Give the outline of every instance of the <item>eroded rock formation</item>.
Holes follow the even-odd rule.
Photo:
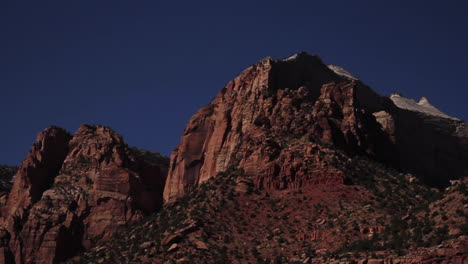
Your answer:
[[[162,206],[162,194],[168,165],[164,158],[155,154],[128,147],[120,136],[107,127],[100,126],[82,125],[73,137],[62,129],[53,127],[41,132],[27,157],[20,168],[6,205],[2,211],[1,250],[3,262],[30,263],[58,263],[84,249],[88,249],[97,242],[108,239],[114,233],[142,218],[144,214],[153,213]]]
[[[462,162],[468,162],[468,151],[467,136],[449,132],[464,124],[460,121],[438,117],[436,123],[429,121],[434,117],[399,108],[389,98],[380,96],[360,81],[348,73],[325,65],[318,57],[302,53],[284,60],[265,59],[243,71],[240,75],[226,85],[214,100],[195,114],[189,122],[179,145],[171,155],[171,163],[164,195],[166,202],[182,196],[201,183],[232,166],[240,166],[250,175],[258,175],[257,182],[268,182],[266,188],[273,186],[279,188],[317,182],[325,182],[329,180],[310,177],[310,173],[303,173],[308,179],[304,179],[298,171],[305,170],[303,166],[278,169],[278,166],[293,166],[292,153],[288,154],[290,145],[299,138],[304,142],[317,142],[331,145],[351,155],[364,155],[397,168],[410,171],[420,175],[430,183],[440,186],[448,183],[449,179],[457,178],[468,172]],[[290,182],[271,182],[276,179],[295,178]],[[295,150],[301,154],[296,156],[307,156],[305,148]],[[431,164],[424,164],[429,157]],[[267,175],[275,175],[266,180]]]

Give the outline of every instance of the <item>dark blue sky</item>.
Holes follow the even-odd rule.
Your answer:
[[[398,91],[411,98],[428,97],[431,102],[444,112],[468,120],[468,93],[466,77],[468,73],[468,1],[209,1],[116,1],[62,1],[35,1],[1,0],[0,5],[0,123],[0,163],[19,164],[26,155],[38,132],[50,125],[62,126],[73,133],[83,123],[104,124],[112,127],[123,136],[130,145],[169,154],[178,143],[186,123],[192,114],[212,99],[222,87],[245,68],[266,56],[282,58],[303,50],[318,55],[327,63],[340,65],[360,78],[378,92],[386,95]]]

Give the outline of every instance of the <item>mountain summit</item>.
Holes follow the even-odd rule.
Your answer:
[[[447,180],[457,178],[468,173],[466,165],[468,154],[467,135],[453,133],[458,125],[467,126],[460,121],[452,118],[434,125],[427,122],[426,117],[412,114],[422,112],[433,115],[438,113],[429,103],[422,101],[418,104],[402,103],[408,100],[383,97],[373,91],[362,82],[340,67],[325,65],[319,57],[303,53],[298,53],[286,59],[278,60],[267,58],[249,67],[225,86],[214,100],[194,115],[186,128],[180,144],[171,155],[171,164],[164,194],[165,201],[170,201],[185,194],[196,186],[232,166],[239,166],[251,175],[261,175],[263,187],[299,185],[330,180],[321,178],[301,179],[295,169],[287,174],[277,167],[290,163],[280,159],[289,152],[292,143],[297,141],[316,142],[333,145],[351,155],[364,155],[391,165],[396,168],[407,170],[418,174],[428,182],[435,185],[449,184]],[[438,131],[438,126],[444,126],[443,132]],[[433,146],[425,146],[425,142],[431,142]]]
[[[393,102],[400,108],[412,111],[423,113],[427,115],[445,118],[450,119],[457,121],[461,121],[460,119],[450,116],[442,112],[431,104],[426,97],[422,97],[417,103],[415,100],[406,98],[397,93],[393,93],[390,97]]]
[[[381,97],[356,80],[352,80],[337,74],[323,63],[319,57],[302,52],[283,60],[275,60],[267,58],[248,68],[232,81],[228,83],[211,103],[200,110],[190,121],[184,133],[181,143],[171,155],[171,164],[164,196],[166,201],[182,196],[190,189],[231,166],[238,165],[251,175],[261,175],[268,170],[275,174],[281,154],[287,155],[291,142],[301,138],[307,141],[317,141],[338,146],[351,152],[362,153],[389,159],[394,155],[390,155],[392,131],[384,132],[371,113],[385,109],[386,99]],[[269,184],[287,186],[295,183],[286,181]],[[364,107],[370,109],[365,114],[360,110]],[[310,181],[321,181],[326,179],[315,178]],[[302,184],[302,179],[291,176]],[[263,179],[268,183],[274,179]],[[388,145],[387,149],[378,145]],[[275,175],[280,180],[282,176]]]

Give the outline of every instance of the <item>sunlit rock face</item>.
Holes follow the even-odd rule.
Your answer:
[[[426,114],[430,116],[434,116],[439,117],[460,121],[460,119],[450,116],[444,113],[431,104],[426,97],[422,97],[417,103],[415,100],[406,98],[399,94],[395,93],[390,96],[390,98],[399,108]]]

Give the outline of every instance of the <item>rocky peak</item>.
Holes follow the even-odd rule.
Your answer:
[[[376,142],[390,142],[390,135],[381,129],[372,113],[382,108],[382,98],[358,81],[340,76],[323,63],[319,57],[304,53],[300,53],[283,60],[265,59],[243,71],[240,75],[226,85],[214,100],[192,117],[184,133],[181,143],[171,155],[171,164],[164,196],[167,202],[181,196],[202,182],[231,166],[240,165],[250,175],[258,174],[271,162],[277,159],[291,141],[312,139],[335,145],[354,152],[375,155],[386,152],[390,155],[391,151],[379,149]],[[368,105],[371,110],[366,111],[363,107]]]
[[[440,116],[441,112],[436,109],[424,98],[418,103],[393,94],[391,98],[380,96],[362,82],[340,67],[325,65],[319,57],[302,52],[278,61],[269,57],[249,67],[225,86],[214,100],[195,114],[189,122],[179,145],[173,152],[164,194],[165,201],[174,201],[210,178],[232,166],[243,168],[248,175],[260,177],[268,186],[297,186],[287,181],[298,178],[296,169],[290,168],[279,169],[278,158],[282,157],[283,164],[287,164],[294,155],[288,155],[289,147],[301,144],[305,147],[310,142],[329,145],[344,151],[349,155],[367,156],[397,168],[410,171],[437,185],[448,183],[448,179],[459,177],[467,171],[462,164],[468,161],[467,156],[454,154],[453,148],[468,149],[465,139],[459,137],[464,130],[451,124],[435,125],[412,110]],[[328,180],[299,180],[302,184],[329,182]],[[443,167],[447,177],[440,177],[441,171]],[[441,149],[451,155],[440,156]],[[426,141],[432,141],[435,147],[427,146]],[[429,157],[432,161],[430,166],[424,163]],[[281,176],[285,182],[279,184]]]
[[[297,53],[296,53],[291,56],[287,57],[287,58],[276,60],[277,61],[291,61],[303,59],[309,59],[313,58],[318,60],[321,61],[320,57],[316,56],[318,55],[313,55],[308,53],[304,51],[302,51]],[[272,59],[270,60],[274,60],[273,58],[269,57],[267,57]]]
[[[419,101],[418,104],[421,105],[431,105],[426,97],[423,96]]]
[[[399,108],[416,112],[425,114],[431,116],[445,118],[457,121],[460,121],[460,119],[450,116],[444,113],[431,104],[427,98],[423,96],[417,103],[415,100],[406,98],[397,93],[393,93],[390,98],[394,103]]]
[[[96,169],[96,170],[105,168],[112,165],[119,167],[127,165],[126,146],[121,136],[108,127],[102,126],[86,125],[82,125],[75,134],[69,145],[70,151],[64,162],[63,169],[68,169],[69,166],[85,163],[87,170]]]
[[[74,255],[81,250],[89,248],[99,241],[108,239],[112,234],[137,221],[144,215],[158,210],[162,205],[162,193],[168,167],[160,155],[128,147],[120,136],[108,127],[91,125],[82,125],[73,137],[60,128],[52,127],[40,133],[28,156],[20,168],[6,206],[3,211],[2,220],[4,228],[0,240],[5,241],[1,246],[4,262],[13,260],[17,263],[56,263]]]
[[[56,127],[50,127],[39,133],[35,142],[31,148],[26,158],[22,163],[18,170],[14,184],[10,193],[8,201],[2,212],[2,220],[5,220],[14,215],[21,217],[23,211],[27,209],[41,198],[43,192],[49,188],[58,172],[65,157],[68,151],[68,143],[71,139],[71,135],[63,129]]]
[[[327,66],[337,74],[351,80],[358,80],[358,78],[357,78],[350,73],[348,71],[341,67],[334,65],[329,65]]]
[[[63,129],[56,127],[50,127],[39,133],[26,158],[22,163],[16,175],[14,184],[9,194],[5,207],[3,207],[0,222],[3,227],[1,240],[5,241],[0,246],[5,248],[1,249],[0,260],[7,264],[14,260],[14,253],[11,252],[8,244],[9,238],[15,239],[22,226],[27,222],[27,218],[30,210],[41,198],[42,194],[52,185],[55,178],[68,151],[68,143],[71,139],[71,135]]]

